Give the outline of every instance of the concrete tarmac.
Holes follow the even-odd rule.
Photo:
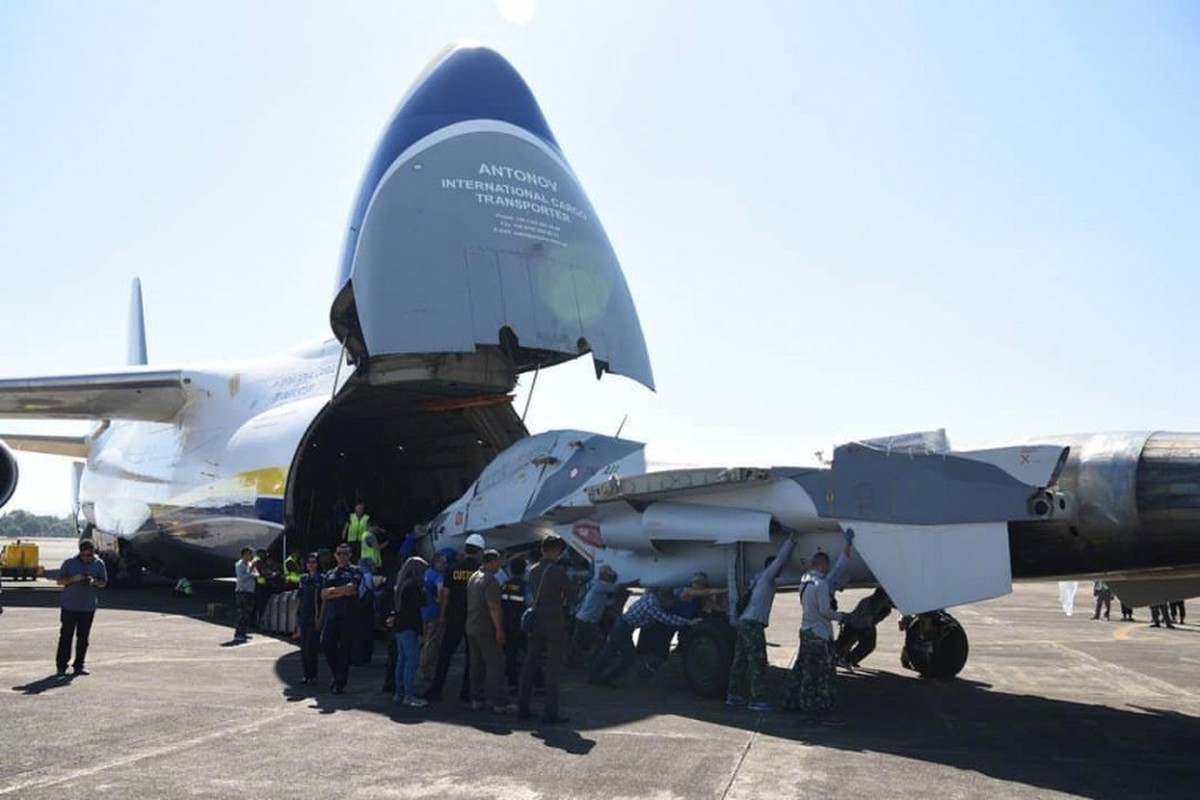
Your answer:
[[[927,682],[900,667],[895,614],[880,626],[880,646],[857,674],[838,677],[837,727],[805,726],[788,712],[757,714],[690,696],[675,660],[651,680],[629,675],[619,690],[589,687],[578,672],[570,674],[562,702],[567,725],[546,727],[460,706],[453,671],[444,702],[423,710],[396,707],[382,691],[384,649],[381,642],[371,667],[354,668],[346,695],[330,695],[325,664],[317,687],[301,686],[298,649],[287,641],[264,634],[232,647],[229,619],[208,619],[208,603],[232,604],[232,586],[225,582],[200,583],[192,599],[174,598],[166,586],[102,591],[87,666],[92,674],[64,681],[54,677],[58,590],[50,580],[5,583],[0,629],[0,797],[223,798],[520,798],[1009,797],[1173,797],[1193,794],[1200,774],[1200,625],[1151,630],[1143,608],[1134,624],[1090,620],[1090,584],[1081,584],[1077,614],[1065,617],[1054,584],[1021,585],[1008,597],[954,610],[970,637],[971,657],[959,680]],[[779,695],[795,653],[799,612],[795,594],[780,594],[768,633],[772,686]],[[72,551],[69,543],[55,543],[42,552],[48,572]],[[840,602],[847,609],[862,593],[846,592]]]

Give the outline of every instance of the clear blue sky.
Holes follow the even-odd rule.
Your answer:
[[[525,76],[609,233],[638,306],[660,390],[654,394],[621,377],[595,382],[588,361],[542,374],[527,419],[532,431],[571,426],[613,433],[627,413],[624,435],[650,443],[649,454],[659,465],[813,463],[813,452],[850,439],[945,426],[959,448],[1087,429],[1200,429],[1200,277],[1200,7],[1193,3],[799,3],[537,2],[527,22],[505,18],[496,2],[58,3],[0,2],[0,375],[49,374],[108,368],[124,361],[129,279],[144,280],[151,362],[165,367],[279,352],[328,335],[328,306],[353,194],[381,128],[415,76],[446,43],[467,37],[496,47]],[[45,457],[22,457],[23,482],[11,506],[61,514],[69,508],[69,468]],[[29,430],[29,425],[0,420],[1,430]]]

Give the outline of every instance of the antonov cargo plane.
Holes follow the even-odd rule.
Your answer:
[[[939,433],[843,444],[829,466],[722,469],[646,474],[642,444],[580,431],[553,431],[531,438],[510,405],[518,374],[591,353],[597,371],[620,374],[654,388],[649,359],[634,304],[603,229],[525,83],[502,57],[484,48],[454,48],[435,60],[400,105],[370,161],[351,219],[330,318],[335,339],[278,359],[237,365],[0,380],[0,416],[97,420],[97,428],[85,438],[10,436],[0,446],[0,506],[12,495],[18,475],[11,449],[57,454],[80,459],[77,490],[83,526],[122,573],[139,562],[168,575],[227,576],[240,546],[270,547],[286,530],[290,546],[307,547],[335,541],[329,510],[362,494],[373,501],[372,514],[396,527],[431,520],[433,544],[456,544],[472,532],[486,532],[495,546],[526,544],[554,530],[579,552],[649,586],[673,586],[699,568],[736,589],[789,528],[803,537],[788,575],[795,580],[816,547],[834,550],[846,529],[855,529],[858,553],[849,573],[853,583],[883,586],[901,611],[919,616],[905,647],[918,672],[941,677],[958,673],[967,659],[967,636],[944,608],[1005,593],[1014,579],[1108,574],[1121,598],[1136,605],[1200,594],[1200,434],[1163,433],[1087,434],[982,451],[954,452]],[[702,667],[727,642],[727,632],[708,630],[708,647],[690,647],[689,674],[704,692],[723,691],[721,675]],[[135,284],[130,363],[145,365],[140,297]]]
[[[99,374],[0,379],[0,417],[96,420],[98,426],[86,437],[5,435],[0,442],[0,507],[11,497],[19,476],[12,450],[56,454],[78,459],[77,497],[82,525],[120,574],[139,574],[134,565],[193,578],[228,575],[241,546],[270,547],[287,528],[290,549],[334,542],[330,521],[333,506],[368,497],[373,517],[395,530],[429,518],[460,495],[499,451],[528,434],[510,401],[519,374],[591,353],[597,371],[621,374],[653,388],[653,378],[637,312],[605,232],[526,84],[505,60],[487,48],[455,47],[436,58],[404,97],[370,160],[352,212],[330,316],[335,339],[271,360],[175,369],[149,368],[146,363],[139,288],[135,284],[129,370]]]

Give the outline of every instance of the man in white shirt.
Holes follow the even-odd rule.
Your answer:
[[[819,551],[812,559],[813,569],[802,578],[800,597],[802,610],[799,652],[791,673],[784,708],[800,711],[806,720],[811,722],[826,721],[825,716],[832,707],[835,696],[835,669],[832,622],[844,619],[846,615],[836,610],[832,598],[829,555]],[[852,528],[845,531],[846,546],[838,561],[839,569],[849,562],[854,534]]]

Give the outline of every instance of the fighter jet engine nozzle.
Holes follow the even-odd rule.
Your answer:
[[[15,491],[18,482],[19,472],[16,459],[3,441],[0,441],[0,509],[7,503]]]
[[[1200,432],[1157,431],[1082,434],[1051,438],[1053,442],[1070,446],[1070,457],[1053,485],[1029,498],[1030,520],[1010,523],[1010,542],[1014,576],[1026,578],[1078,573],[1082,562],[1091,572],[1157,568],[1200,561],[1200,457]]]
[[[1036,493],[1030,498],[1029,505],[1030,513],[1040,519],[1046,520],[1059,516],[1069,515],[1071,506],[1068,496],[1063,492],[1050,489],[1045,489]]]

